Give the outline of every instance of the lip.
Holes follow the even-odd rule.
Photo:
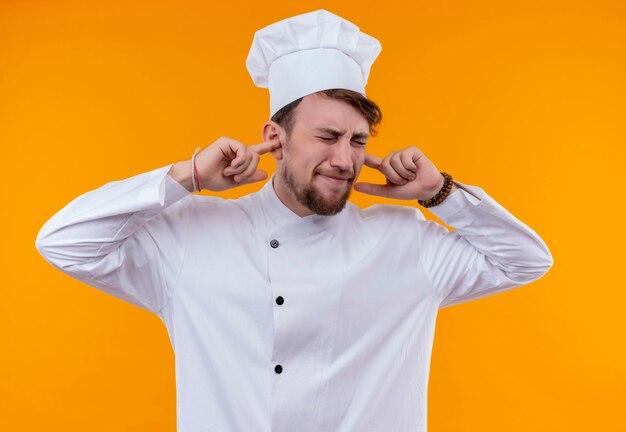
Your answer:
[[[345,184],[347,183],[349,179],[336,177],[326,175],[319,173],[317,174],[322,177],[326,180],[332,182],[336,184]]]

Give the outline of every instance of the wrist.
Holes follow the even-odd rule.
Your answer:
[[[450,186],[450,190],[448,194],[448,196],[452,194],[455,190],[459,189],[458,185],[457,187],[453,182]],[[433,196],[434,198],[434,195]]]
[[[174,163],[170,169],[167,174],[169,176],[180,184],[184,187],[190,192],[193,192],[193,183],[191,175],[191,160],[187,160]]]
[[[453,183],[452,176],[444,172],[441,172],[442,177],[440,182],[438,186],[436,186],[440,189],[423,194],[429,196],[429,198],[425,199],[418,198],[418,203],[422,206],[427,208],[435,206],[440,204],[453,192],[459,188]]]
[[[440,174],[439,179],[440,180],[437,185],[433,188],[423,193],[422,196],[418,196],[417,199],[422,201],[426,201],[433,198],[443,187],[445,183],[445,179],[443,175]]]

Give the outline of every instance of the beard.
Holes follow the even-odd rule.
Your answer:
[[[334,215],[343,210],[350,195],[354,176],[348,181],[346,190],[343,195],[332,201],[327,200],[313,185],[309,184],[302,186],[297,185],[295,180],[286,163],[281,171],[281,177],[287,187],[299,203],[305,206],[315,214],[327,216]]]

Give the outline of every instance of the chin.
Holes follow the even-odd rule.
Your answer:
[[[347,185],[339,188],[313,186],[319,196],[323,197],[326,202],[332,203],[341,200],[344,195],[351,189],[351,185]]]
[[[318,214],[329,215],[333,215],[338,213],[345,208],[348,199],[350,195],[351,189],[349,185],[348,187],[331,193],[326,193],[316,188],[316,192],[317,198],[314,206],[311,210]]]

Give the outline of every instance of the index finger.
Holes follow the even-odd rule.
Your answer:
[[[264,154],[273,150],[280,147],[280,142],[278,138],[277,138],[266,141],[262,142],[262,143],[249,146],[250,149],[260,155]]]
[[[377,169],[380,167],[382,160],[380,157],[375,156],[368,153],[365,153],[365,157],[364,162],[365,165],[371,168]]]

